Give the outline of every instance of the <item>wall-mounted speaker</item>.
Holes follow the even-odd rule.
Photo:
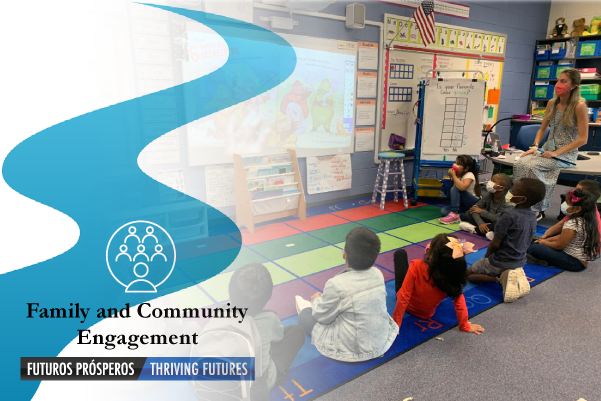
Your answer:
[[[346,20],[345,24],[347,28],[352,29],[361,29],[365,27],[365,20],[366,8],[364,4],[355,3],[346,5]]]

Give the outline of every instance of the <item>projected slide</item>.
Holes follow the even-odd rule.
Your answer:
[[[278,86],[258,96],[191,123],[187,126],[188,134],[189,164],[193,166],[231,162],[233,153],[251,153],[274,152],[289,148],[295,148],[299,157],[336,154],[340,152],[351,153],[353,148],[356,51],[336,48],[338,41],[289,35],[281,35],[295,48],[297,60],[296,69],[288,79]],[[212,70],[216,66],[223,64],[229,55],[232,66],[213,75],[212,87],[197,87],[195,104],[186,105],[189,110],[205,107],[212,102],[223,102],[246,98],[245,94],[263,86],[268,88],[279,73],[277,64],[268,70],[254,71],[243,61],[254,56],[245,53],[244,49],[228,49],[222,39],[216,35],[193,31],[189,26],[188,37],[189,61],[183,63],[183,80],[189,81]]]

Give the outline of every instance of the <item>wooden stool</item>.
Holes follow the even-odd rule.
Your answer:
[[[371,203],[376,203],[377,193],[381,193],[380,210],[384,210],[385,201],[387,192],[394,192],[394,201],[398,203],[398,193],[402,191],[405,208],[408,208],[407,194],[404,169],[402,158],[406,157],[403,153],[387,152],[383,152],[378,155],[380,162],[377,174],[372,198]],[[394,176],[394,188],[388,190],[388,179],[389,175]],[[398,177],[399,173],[401,176],[402,189],[399,189],[398,184]],[[380,177],[383,177],[383,182],[381,186],[379,185]]]

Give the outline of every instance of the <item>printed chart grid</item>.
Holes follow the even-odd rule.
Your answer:
[[[459,148],[466,144],[467,135],[464,134],[465,121],[467,110],[468,99],[463,97],[451,97],[446,98],[445,107],[445,112],[442,132],[441,137],[440,146],[444,148]]]
[[[395,79],[413,79],[414,71],[414,65],[406,64],[402,64],[392,63],[390,66],[390,78]]]
[[[410,102],[412,99],[412,87],[389,87],[389,102]]]

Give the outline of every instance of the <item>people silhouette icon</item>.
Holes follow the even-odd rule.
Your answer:
[[[156,293],[157,291],[155,286],[149,281],[142,278],[147,276],[149,272],[148,266],[144,262],[140,262],[134,265],[133,272],[139,279],[132,281],[126,288],[126,292],[147,293]],[[142,267],[146,270],[142,273],[138,272],[138,267]]]
[[[132,260],[131,256],[127,253],[128,247],[127,249],[127,245],[123,244],[119,247],[120,252],[117,256],[115,260],[116,261],[118,261],[119,257],[123,255],[128,256],[126,257],[130,260],[128,261],[132,261]]]
[[[151,237],[149,238],[154,238],[155,242],[158,243],[158,241],[157,237],[153,235],[154,231],[154,229],[151,225],[146,228],[146,233],[148,234],[144,236],[142,240],[142,243],[144,243],[146,239],[146,238]]]
[[[155,247],[155,252],[152,256],[150,260],[152,262],[155,256],[159,255],[163,257],[165,262],[166,260],[167,262],[167,258],[162,252],[163,248],[161,245],[157,244]]]
[[[125,288],[126,293],[157,293],[159,288],[171,275],[174,269],[177,258],[175,245],[169,233],[161,226],[151,221],[137,220],[122,225],[115,230],[108,242],[106,250],[106,261],[109,272],[116,281]]]
[[[137,246],[138,253],[134,256],[133,261],[137,261],[136,260],[138,256],[142,256],[146,258],[146,261],[149,261],[149,256],[144,253],[145,251],[145,246],[141,244]]]
[[[125,237],[124,243],[126,243],[129,238],[132,237],[138,240],[138,244],[139,243],[141,242],[139,237],[136,234],[136,227],[134,226],[130,226],[128,229],[129,235]]]

